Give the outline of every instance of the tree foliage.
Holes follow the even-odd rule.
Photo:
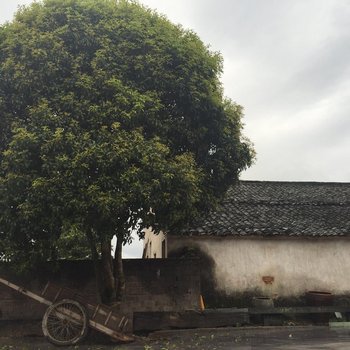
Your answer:
[[[253,151],[249,143],[242,135],[242,108],[224,97],[219,78],[222,68],[221,56],[207,48],[196,34],[173,24],[153,11],[131,1],[95,0],[46,0],[21,9],[13,22],[0,27],[0,223],[2,255],[14,261],[32,262],[38,259],[54,259],[75,251],[74,255],[84,255],[84,245],[90,249],[91,255],[96,261],[102,255],[102,279],[107,286],[103,291],[111,300],[115,295],[114,271],[120,271],[110,259],[110,240],[115,234],[118,238],[117,256],[120,262],[122,244],[130,242],[130,232],[135,229],[141,237],[144,227],[152,226],[156,231],[179,229],[195,217],[215,204],[217,200],[238,178],[240,172],[252,163]],[[80,241],[81,251],[75,246]]]

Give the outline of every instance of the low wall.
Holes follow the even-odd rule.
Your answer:
[[[140,311],[168,311],[189,310],[198,309],[198,304],[200,292],[200,286],[199,261],[195,259],[130,259],[125,262],[126,288],[123,302],[122,304],[125,310]]]
[[[191,309],[197,309],[200,291],[199,264],[198,260],[178,259],[151,259],[147,260],[137,259],[124,260],[124,267],[126,278],[126,288],[124,298],[122,303],[121,312],[129,314],[135,311],[173,311]],[[29,290],[40,294],[47,282],[50,281],[56,284],[75,289],[86,296],[88,300],[96,302],[96,287],[93,267],[91,261],[61,261],[57,270],[53,272],[49,265],[44,267],[41,271],[19,276],[10,272],[8,266],[4,263],[0,264],[0,276],[12,282],[23,286]],[[47,307],[15,291],[4,285],[0,284],[0,320],[28,320],[41,319]]]

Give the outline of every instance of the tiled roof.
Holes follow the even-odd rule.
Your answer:
[[[184,235],[248,236],[350,236],[350,183],[287,182],[241,181],[240,183],[229,189],[224,199],[218,207],[208,215],[195,223],[188,229],[181,233]]]

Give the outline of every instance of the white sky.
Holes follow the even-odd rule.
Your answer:
[[[257,163],[242,175],[241,179],[261,180],[350,182],[350,0],[162,0],[144,0],[140,2],[165,15],[172,21],[194,30],[211,49],[220,51],[224,58],[224,73],[222,77],[226,95],[243,106],[245,110],[245,134],[254,142],[257,153]],[[10,19],[19,4],[30,4],[31,0],[0,0],[0,23]],[[126,250],[126,256],[140,255],[140,243]]]

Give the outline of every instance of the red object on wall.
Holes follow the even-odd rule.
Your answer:
[[[262,279],[265,284],[272,284],[274,281],[274,277],[272,276],[263,276]]]

